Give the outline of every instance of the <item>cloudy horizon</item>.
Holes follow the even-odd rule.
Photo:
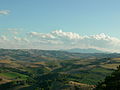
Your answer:
[[[1,31],[0,38],[0,48],[9,49],[34,49],[51,50],[69,49],[75,48],[79,48],[83,49],[92,48],[104,51],[115,52],[120,52],[120,39],[116,38],[117,37],[112,37],[103,33],[95,35],[91,35],[89,36],[87,35],[83,36],[79,34],[72,32],[65,32],[62,30],[54,30],[48,33],[34,32],[26,32],[26,33],[19,31],[22,29],[17,29],[13,28],[13,29],[8,28],[8,29]]]

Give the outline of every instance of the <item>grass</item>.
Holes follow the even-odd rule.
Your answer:
[[[17,86],[9,89],[10,90],[34,90],[34,87],[33,87],[29,85],[19,85],[21,86]]]
[[[20,79],[25,79],[29,76],[21,74],[14,72],[3,72],[5,73],[0,73],[0,76],[5,77],[11,79],[19,78]]]
[[[0,60],[0,63],[4,63],[8,64],[12,62],[11,60]]]
[[[116,62],[120,62],[120,58],[113,58],[112,60]]]
[[[90,71],[94,72],[105,73],[111,73],[113,71],[109,70],[106,70],[108,69],[97,67],[99,68],[94,68]]]
[[[75,64],[77,64],[86,65],[91,64],[92,61],[86,60],[79,60],[81,61],[76,61]]]
[[[116,69],[116,67],[120,65],[120,64],[103,64],[105,65],[100,65],[101,67],[109,69]]]

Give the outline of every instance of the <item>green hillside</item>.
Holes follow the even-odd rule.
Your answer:
[[[54,51],[34,50],[16,50],[0,49],[0,90],[93,90],[98,83],[113,72],[120,63],[120,55],[115,53],[111,54],[99,53],[101,54],[96,53],[92,54],[69,53],[68,52],[58,51]]]

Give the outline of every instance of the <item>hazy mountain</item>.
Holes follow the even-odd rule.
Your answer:
[[[72,49],[65,50],[65,51],[75,53],[106,53],[106,51],[99,50],[91,48],[85,49],[76,48],[72,48]]]

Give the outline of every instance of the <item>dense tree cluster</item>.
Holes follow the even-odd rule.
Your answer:
[[[106,77],[104,81],[99,83],[95,89],[96,90],[120,90],[120,65],[119,67],[118,65],[117,70],[114,71],[111,75]]]

